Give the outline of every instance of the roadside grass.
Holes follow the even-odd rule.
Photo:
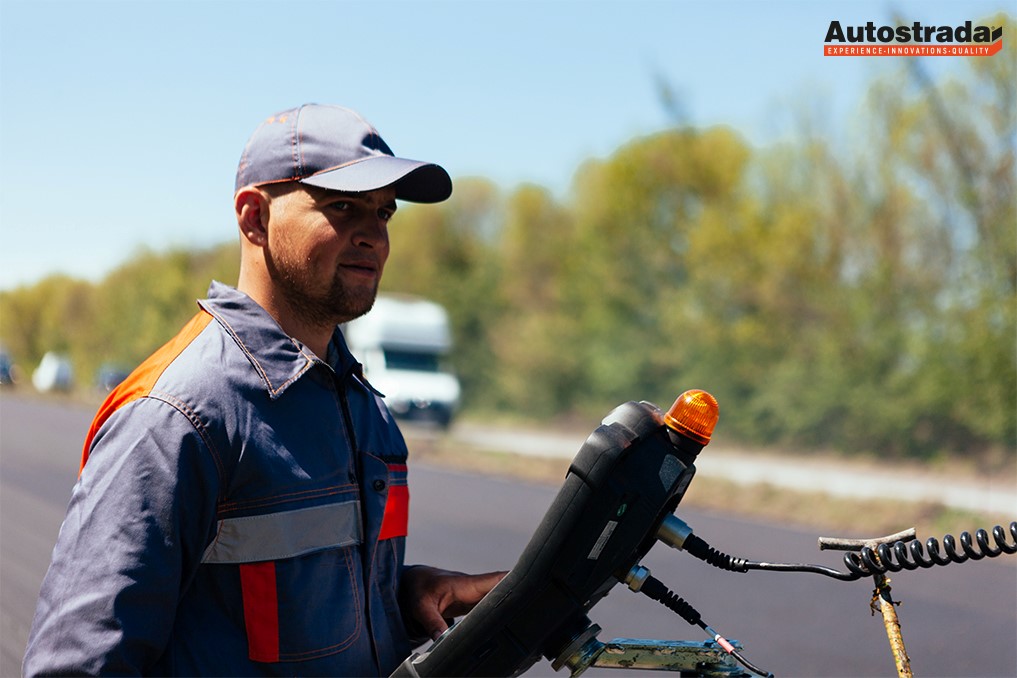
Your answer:
[[[834,497],[821,492],[805,492],[764,484],[746,486],[712,477],[696,477],[682,502],[683,506],[755,520],[817,530],[817,536],[875,537],[915,527],[921,541],[935,536],[941,543],[944,535],[951,534],[958,538],[963,531],[973,533],[980,528],[990,532],[995,525],[1006,527],[1010,542],[1008,527],[1017,517],[962,510],[931,502],[913,502],[890,498],[883,500]],[[412,440],[411,457],[412,461],[464,471],[507,477],[553,486],[560,486],[571,460],[536,457],[463,447],[442,436],[423,436]]]

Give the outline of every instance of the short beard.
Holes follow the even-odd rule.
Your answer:
[[[337,275],[332,280],[327,290],[318,294],[312,291],[310,281],[303,277],[300,270],[295,267],[285,266],[280,267],[266,249],[265,255],[268,271],[275,282],[277,291],[286,299],[289,309],[306,324],[320,327],[335,326],[366,314],[373,307],[377,294],[377,285],[369,291],[351,290],[344,286]]]

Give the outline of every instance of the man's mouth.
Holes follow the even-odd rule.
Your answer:
[[[353,262],[341,264],[342,268],[356,274],[367,276],[376,277],[378,274],[378,266],[376,263],[368,261],[359,261],[357,262]]]

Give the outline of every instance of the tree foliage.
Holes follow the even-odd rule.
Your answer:
[[[382,289],[426,295],[450,309],[457,349],[452,358],[463,383],[467,407],[535,415],[600,414],[626,399],[648,399],[667,406],[680,389],[707,388],[722,403],[721,431],[744,442],[922,457],[993,449],[1013,456],[1017,437],[1017,194],[1014,159],[1017,140],[1017,31],[1008,27],[1002,55],[966,60],[967,73],[934,83],[916,58],[893,77],[871,84],[863,140],[847,155],[815,136],[755,150],[733,129],[680,126],[633,141],[579,168],[568,196],[560,197],[537,185],[521,185],[507,194],[485,179],[459,179],[453,199],[440,205],[403,207],[391,225],[392,249]],[[236,246],[205,252],[143,253],[96,285],[58,277],[0,295],[0,337],[16,358],[31,365],[47,350],[66,350],[87,371],[106,361],[134,364],[172,335],[194,309],[210,278],[236,280]]]
[[[110,365],[123,369],[131,369],[175,334],[183,323],[197,311],[196,299],[204,297],[211,278],[235,284],[239,271],[239,248],[234,242],[203,251],[176,250],[161,254],[143,250],[96,284],[54,275],[35,285],[0,292],[0,340],[26,372],[36,366],[47,351],[63,353],[70,357],[80,386],[91,387],[101,366]]]

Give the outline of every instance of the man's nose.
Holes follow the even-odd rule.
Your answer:
[[[354,245],[374,248],[388,246],[388,240],[387,221],[378,217],[364,219],[358,226],[354,234]]]

